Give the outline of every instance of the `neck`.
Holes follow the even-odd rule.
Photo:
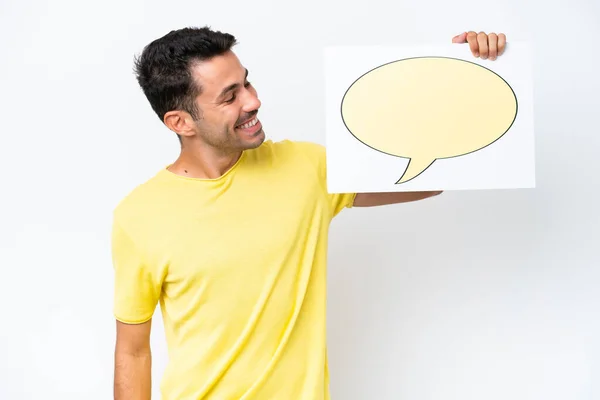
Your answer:
[[[202,179],[217,179],[226,173],[239,159],[242,154],[241,150],[232,151],[228,151],[194,143],[183,146],[180,155],[176,161],[168,168],[170,172],[186,177]]]

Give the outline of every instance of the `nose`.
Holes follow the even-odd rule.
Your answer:
[[[244,99],[244,103],[243,110],[246,112],[252,112],[259,109],[261,105],[261,103],[255,91],[251,90],[247,90],[245,91],[246,95]]]

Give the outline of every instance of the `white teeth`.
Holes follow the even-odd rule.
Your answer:
[[[258,119],[256,118],[254,118],[254,119],[247,123],[239,126],[240,128],[245,129],[252,127],[258,123]]]

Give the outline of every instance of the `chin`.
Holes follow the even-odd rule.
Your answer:
[[[261,129],[253,135],[251,139],[247,139],[243,141],[242,147],[245,149],[251,149],[258,148],[265,141],[266,137],[265,133],[264,133],[263,129]]]

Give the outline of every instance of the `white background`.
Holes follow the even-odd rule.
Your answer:
[[[536,189],[520,190],[456,191],[422,202],[372,209],[346,210],[331,228],[329,288],[330,355],[333,400],[596,400],[600,398],[600,274],[598,201],[600,78],[597,39],[600,35],[600,3],[594,0],[510,1],[499,2],[449,1],[288,2],[108,1],[100,2],[4,0],[0,5],[0,110],[2,118],[0,145],[0,260],[1,266],[0,399],[103,400],[112,398],[114,328],[109,238],[112,208],[128,191],[178,155],[178,141],[155,117],[131,74],[133,57],[148,42],[174,28],[203,24],[234,33],[242,42],[237,49],[263,102],[261,118],[270,137],[325,142],[325,110],[321,47],[331,45],[391,45],[440,43],[465,30],[504,31],[510,39],[530,41],[534,46],[536,157]],[[153,329],[154,383],[156,388],[167,358],[160,318]]]
[[[535,188],[535,150],[533,89],[532,80],[532,45],[526,42],[510,42],[503,56],[493,61],[474,58],[468,46],[457,46],[444,38],[439,45],[427,46],[331,46],[324,50],[326,126],[326,134],[328,177],[328,189],[333,193],[356,192],[381,192],[427,190],[456,190]],[[518,113],[509,130],[491,144],[469,154],[437,160],[416,177],[402,184],[396,184],[406,169],[410,158],[392,156],[373,149],[356,138],[345,125],[340,109],[344,96],[351,86],[364,74],[383,65],[407,58],[428,56],[448,57],[466,60],[491,70],[507,82],[517,99]],[[415,159],[415,162],[432,161]]]

